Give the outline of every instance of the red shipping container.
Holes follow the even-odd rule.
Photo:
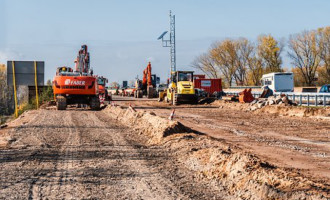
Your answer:
[[[195,74],[194,75],[193,74],[194,80],[199,79],[205,79],[206,76],[203,74]]]
[[[215,92],[222,92],[222,86],[221,79],[195,79],[194,82],[194,87],[197,88],[202,89],[212,95]]]

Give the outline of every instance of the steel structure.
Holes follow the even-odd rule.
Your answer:
[[[170,38],[167,40],[164,39],[164,37],[167,33],[168,31],[163,32],[158,38],[158,40],[162,39],[162,46],[165,47],[170,47],[170,55],[171,67],[170,69],[171,73],[171,77],[173,77],[173,73],[175,73],[176,69],[176,51],[175,34],[175,15],[172,15],[172,14],[171,10],[169,15],[170,17]]]

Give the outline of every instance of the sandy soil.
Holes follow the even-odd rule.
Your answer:
[[[220,140],[224,143],[232,145],[245,151],[251,153],[272,164],[280,167],[297,169],[305,176],[317,181],[326,183],[330,183],[330,120],[327,118],[315,118],[292,116],[282,116],[283,114],[263,112],[259,111],[255,112],[247,111],[248,105],[244,105],[237,103],[232,103],[216,102],[209,105],[181,105],[174,107],[168,105],[162,102],[152,101],[137,101],[132,98],[119,98],[115,99],[116,104],[128,106],[130,103],[136,110],[146,110],[151,111],[167,119],[175,107],[175,119],[187,126],[199,132]]]
[[[115,103],[124,107],[109,107],[101,111],[93,111],[71,108],[66,111],[56,111],[54,107],[49,107],[36,111],[29,111],[10,123],[6,128],[0,130],[0,168],[1,174],[0,191],[0,199],[10,198],[15,199],[325,199],[330,198],[329,130],[330,124],[327,118],[312,118],[288,116],[267,113],[247,111],[246,105],[217,102],[209,105],[182,105],[174,107],[159,102],[142,99],[138,101],[131,98],[115,97]],[[175,107],[175,122],[167,119]],[[134,109],[129,108],[130,103]]]
[[[18,119],[10,123],[6,129],[0,130],[0,136],[6,137],[8,143],[0,149],[0,170],[1,174],[0,189],[0,199],[141,199],[230,199],[224,191],[211,187],[209,183],[201,180],[196,180],[192,173],[173,157],[172,152],[166,148],[160,147],[143,145],[145,138],[106,115],[101,111],[69,110],[65,111],[47,110],[31,111],[24,114]]]

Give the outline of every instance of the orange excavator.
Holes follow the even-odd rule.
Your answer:
[[[143,77],[142,81],[137,79],[136,82],[135,86],[136,90],[134,92],[134,97],[137,98],[142,98],[144,94],[145,95],[149,98],[151,98],[155,97],[156,93],[156,78],[157,78],[155,74],[152,75],[151,70],[152,70],[150,61],[147,66],[143,72]]]
[[[93,72],[90,68],[90,58],[87,45],[82,45],[78,53],[77,59],[75,61],[75,71],[69,67],[61,67],[57,68],[56,75],[53,81],[53,85],[54,97],[56,102],[57,110],[64,110],[68,107],[66,106],[72,104],[76,104],[80,105],[82,104],[89,105],[90,109],[96,110],[100,109],[100,104],[98,88],[97,79],[93,74]]]

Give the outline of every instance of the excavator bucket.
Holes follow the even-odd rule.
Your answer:
[[[242,103],[248,103],[252,102],[255,98],[253,96],[251,91],[253,90],[250,88],[248,89],[244,89],[244,91],[240,92],[239,95],[239,102]]]

